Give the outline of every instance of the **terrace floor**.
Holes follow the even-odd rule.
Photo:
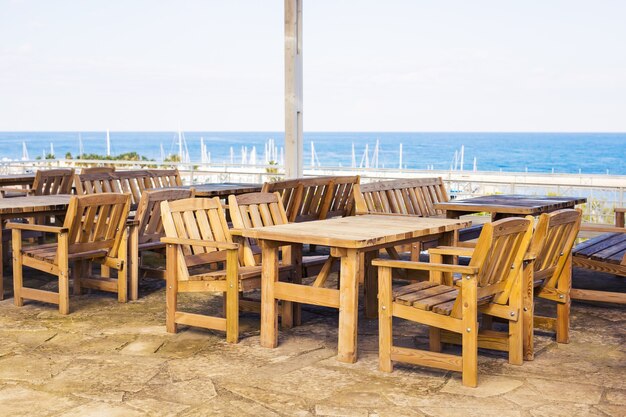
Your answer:
[[[390,375],[377,370],[377,321],[359,318],[359,360],[353,366],[336,361],[337,310],[304,306],[302,326],[280,332],[279,347],[271,350],[259,346],[259,319],[255,314],[242,315],[243,334],[239,345],[226,344],[223,333],[187,328],[172,336],[164,331],[164,282],[150,280],[142,281],[142,296],[139,301],[119,305],[113,294],[94,293],[71,298],[72,314],[60,317],[55,306],[29,301],[24,308],[15,307],[11,298],[0,303],[0,415],[23,416],[203,416],[215,415],[260,416],[551,416],[626,416],[626,315],[623,307],[573,303],[571,344],[557,345],[549,335],[538,333],[536,359],[521,366],[509,366],[503,354],[484,351],[479,354],[479,387],[474,389],[462,387],[459,374],[398,364]],[[196,295],[180,297],[193,310],[221,310],[220,296]],[[425,344],[425,329],[398,322],[394,333],[408,343]],[[582,287],[601,276],[577,270],[574,281]],[[626,291],[626,281],[604,275],[606,285]],[[30,285],[42,285],[39,275],[30,275]],[[542,303],[537,309],[547,311]]]

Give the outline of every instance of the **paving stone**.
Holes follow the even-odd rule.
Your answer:
[[[59,396],[44,392],[38,391],[28,388],[15,386],[0,389],[0,414],[6,416],[18,417],[19,416],[47,416],[55,414],[76,406],[80,402],[70,397]]]
[[[352,407],[344,407],[325,405],[319,405],[319,404],[315,406],[315,415],[320,416],[345,417],[368,417],[369,413],[367,409]]]
[[[570,417],[575,416],[598,417],[606,417],[606,414],[603,413],[586,404],[555,404],[547,404],[537,408],[530,410],[530,415],[534,417]]]
[[[35,355],[20,355],[16,356],[8,357],[0,360],[0,380],[17,381],[27,382],[35,385],[39,385],[51,380],[54,375],[60,372],[67,364],[68,360],[65,358],[58,360],[54,360],[43,356]]]
[[[146,417],[147,414],[135,409],[121,405],[114,405],[106,403],[93,402],[75,408],[59,415],[59,417]]]
[[[509,377],[504,377],[484,375],[479,375],[478,383],[478,387],[472,388],[462,385],[462,379],[460,375],[457,376],[459,377],[451,378],[445,386],[441,390],[442,393],[446,393],[473,396],[476,397],[488,397],[500,395],[511,391],[522,386],[523,382]]]
[[[154,354],[165,342],[162,338],[143,338],[131,342],[124,346],[120,351],[120,353],[128,355],[138,355],[149,356]]]
[[[602,388],[594,385],[566,383],[558,380],[549,379],[528,379],[529,384],[544,397],[556,401],[570,402],[582,404],[598,404],[602,395]]]
[[[157,385],[153,384],[145,388],[143,393],[147,396],[167,401],[190,405],[199,405],[217,395],[214,385],[210,380],[205,380],[193,379],[193,380],[173,382]]]
[[[143,399],[132,399],[124,402],[124,405],[142,412],[151,417],[169,417],[178,415],[181,412],[189,408],[189,406],[187,405],[153,399],[149,398]]]
[[[611,417],[626,417],[626,408],[622,406],[600,404],[593,407]]]
[[[420,410],[431,417],[457,417],[461,415],[465,417],[520,417],[521,415],[520,411],[516,410],[511,410],[493,409],[486,407],[478,406],[477,408],[467,409],[458,409],[451,405],[448,407],[420,407]]]
[[[609,403],[615,404],[626,405],[626,391],[622,390],[609,390],[606,394],[606,398]]]

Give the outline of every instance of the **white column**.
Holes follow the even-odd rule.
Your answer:
[[[292,178],[301,177],[303,172],[303,87],[302,32],[302,0],[285,0],[285,103],[285,170],[286,178]]]

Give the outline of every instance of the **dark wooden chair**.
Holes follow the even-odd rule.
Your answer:
[[[28,189],[14,188],[4,188],[0,189],[1,196],[17,196],[34,195],[38,196],[45,195],[70,194],[72,189],[74,169],[61,169],[39,170],[36,173],[32,188]]]

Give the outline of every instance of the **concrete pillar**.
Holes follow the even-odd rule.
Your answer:
[[[303,172],[303,71],[302,48],[302,0],[285,0],[284,4],[285,16],[285,170],[286,178],[292,178],[301,177]]]

